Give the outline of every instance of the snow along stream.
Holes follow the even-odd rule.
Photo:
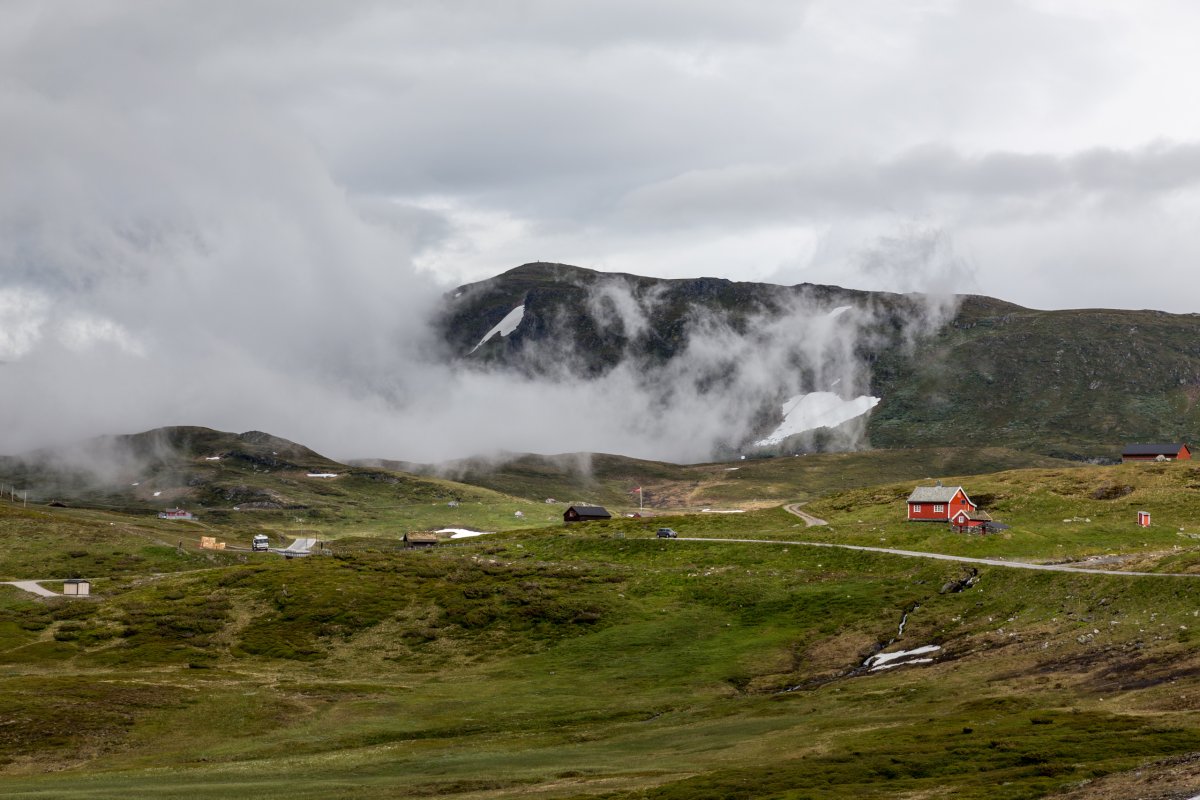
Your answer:
[[[911,664],[928,663],[932,662],[933,658],[913,658],[913,657],[935,652],[942,648],[938,645],[928,645],[905,651],[899,651],[892,653],[880,653],[872,656],[865,661],[863,665],[873,671]]]

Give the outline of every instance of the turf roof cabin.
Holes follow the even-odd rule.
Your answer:
[[[1182,460],[1190,460],[1192,456],[1189,446],[1184,443],[1168,443],[1164,444],[1131,444],[1125,447],[1122,453],[1122,462]]]
[[[405,534],[404,539],[405,546],[409,548],[431,547],[437,545],[439,540],[436,533],[428,532],[411,532]]]
[[[596,506],[581,506],[571,506],[564,513],[563,518],[565,523],[611,519],[611,515],[607,510],[602,507]]]
[[[961,511],[971,514],[977,511],[978,507],[966,494],[961,486],[951,487],[944,487],[940,483],[936,486],[915,488],[907,501],[907,520],[914,521],[948,522],[953,515]]]

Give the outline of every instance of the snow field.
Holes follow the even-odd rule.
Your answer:
[[[522,304],[511,311],[496,325],[487,332],[479,342],[468,354],[472,353],[496,335],[498,334],[502,337],[506,337],[515,331],[522,321],[524,316],[525,306]]]
[[[784,420],[773,432],[763,439],[755,442],[756,446],[767,446],[779,444],[786,438],[807,431],[823,427],[834,427],[847,421],[866,414],[880,402],[881,398],[860,396],[850,400],[844,399],[834,393],[823,391],[794,396],[782,405]]]

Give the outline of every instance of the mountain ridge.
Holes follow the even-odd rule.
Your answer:
[[[837,390],[845,397],[868,395],[882,398],[859,432],[818,430],[785,443],[778,453],[857,447],[1000,446],[1083,460],[1116,458],[1127,440],[1191,440],[1200,428],[1200,315],[1148,310],[1094,309],[1038,310],[982,295],[937,296],[875,292],[809,284],[780,286],[715,278],[661,279],[535,261],[449,292],[438,325],[442,337],[460,361],[470,367],[546,376],[564,373],[581,380],[601,380],[622,364],[644,375],[678,362],[707,324],[746,337],[795,313],[819,314],[849,305],[860,314],[851,348],[857,367]],[[775,427],[779,405],[791,395],[782,388],[758,399],[756,431]],[[511,334],[480,342],[486,332],[518,305],[525,307],[522,321]],[[796,362],[794,383],[811,391],[830,390],[815,379],[822,366]],[[715,368],[702,378],[718,384],[722,377]]]

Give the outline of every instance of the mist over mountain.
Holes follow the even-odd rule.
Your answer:
[[[779,286],[714,279],[664,280],[541,263],[524,265],[495,278],[462,287],[448,296],[440,332],[466,366],[484,375],[513,374],[525,381],[585,385],[598,396],[620,395],[630,416],[648,415],[647,438],[670,429],[674,438],[725,456],[741,451],[767,453],[872,447],[1000,445],[1077,458],[1112,458],[1127,439],[1184,440],[1200,429],[1200,317],[1151,311],[1091,310],[1038,311],[987,297],[876,293],[813,285]],[[820,416],[764,439],[788,411],[801,412],[806,396],[833,406],[876,397],[877,405],[842,422],[822,424]],[[508,329],[494,329],[508,317]]]
[[[176,423],[270,430],[340,458],[386,458],[426,463],[494,453],[606,452],[673,462],[698,462],[739,456],[917,446],[1001,446],[1072,458],[1113,458],[1125,440],[1189,440],[1200,427],[1200,317],[1151,311],[1090,310],[1038,311],[982,296],[881,293],[807,284],[785,286],[707,278],[669,280],[534,262],[438,296],[424,279],[410,275],[392,288],[400,293],[414,280],[422,295],[408,297],[402,325],[368,313],[357,320],[321,317],[319,297],[279,291],[314,321],[301,334],[298,319],[275,329],[245,306],[241,319],[154,309],[132,345],[104,339],[102,325],[83,343],[70,343],[70,315],[46,306],[25,347],[0,372],[7,399],[2,452],[12,453],[92,436]],[[225,308],[229,300],[212,294],[213,308]]]

